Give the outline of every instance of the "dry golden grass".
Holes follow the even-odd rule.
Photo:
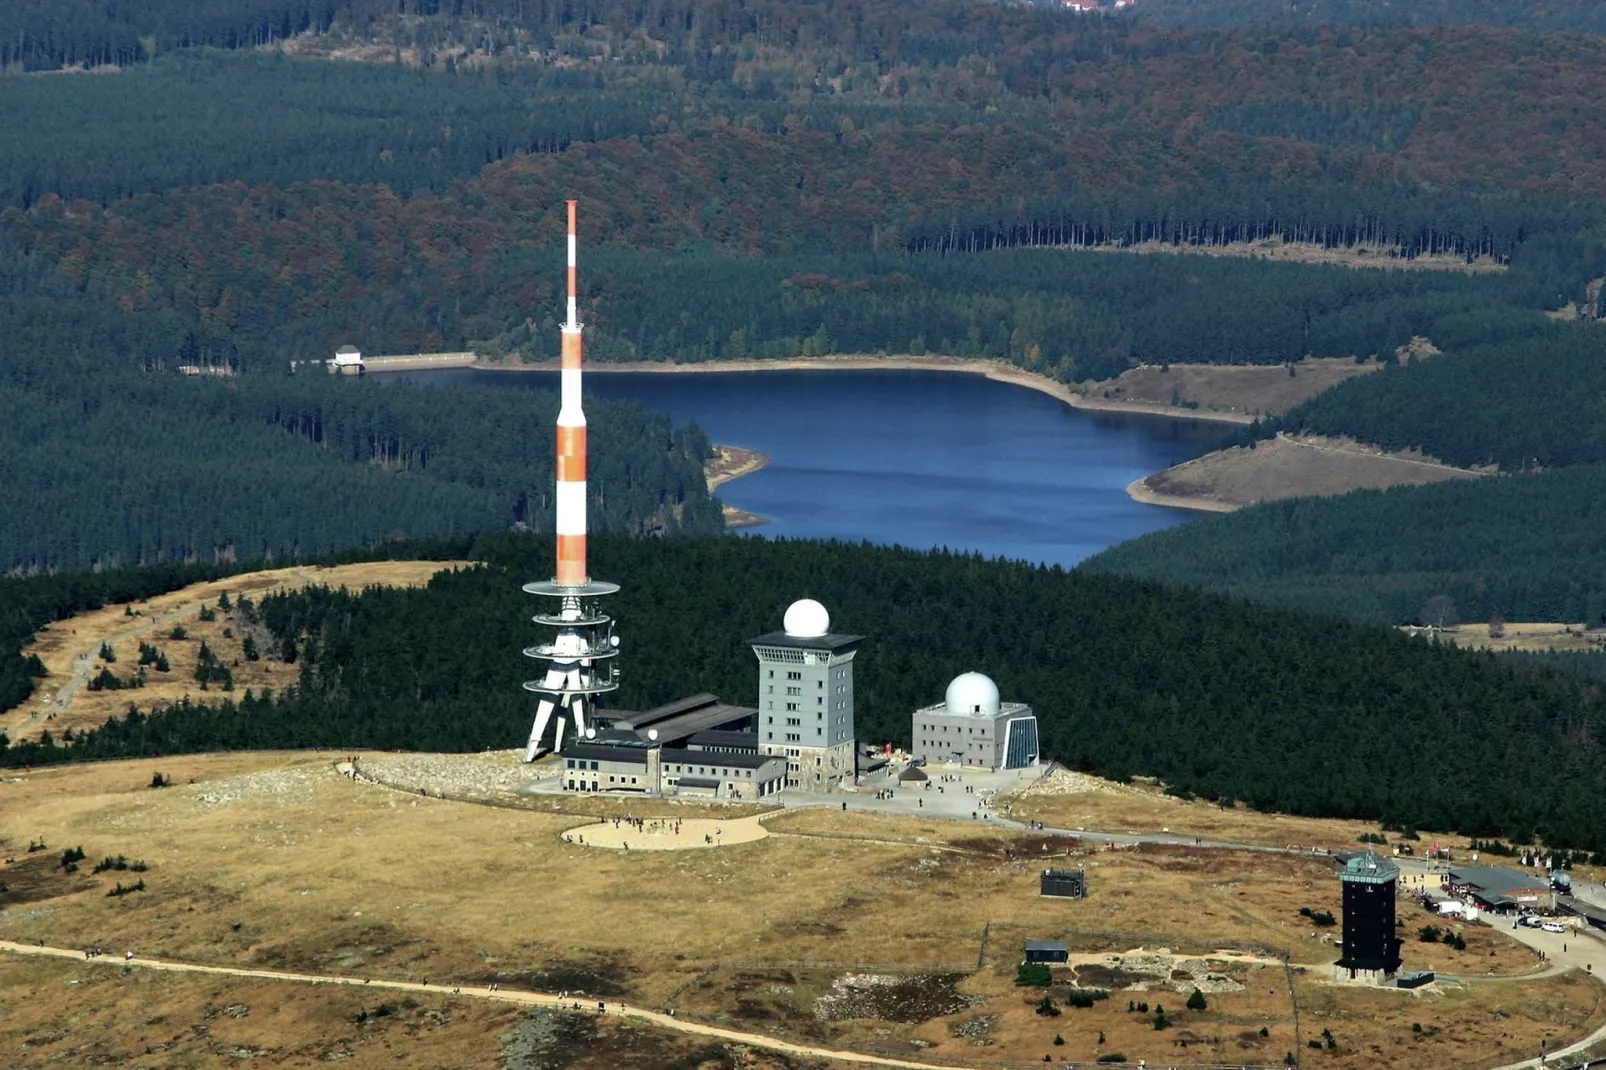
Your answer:
[[[1583,623],[1570,624],[1563,622],[1520,622],[1504,623],[1500,637],[1491,637],[1489,625],[1485,623],[1465,623],[1455,628],[1436,632],[1439,641],[1466,648],[1500,651],[1521,651],[1598,652],[1606,649],[1606,630],[1591,630]]]
[[[1293,845],[1339,850],[1359,850],[1359,835],[1378,832],[1376,823],[1349,820],[1296,817],[1253,811],[1241,805],[1225,809],[1213,803],[1164,795],[1158,787],[1143,786],[1118,793],[1038,794],[1011,795],[1004,800],[1011,816],[1023,820],[1038,820],[1053,828],[1135,833],[1168,833],[1239,843],[1281,847]]]
[[[31,701],[5,714],[0,727],[14,740],[34,738],[47,729],[58,737],[66,730],[94,727],[134,705],[147,709],[161,702],[218,697],[216,688],[203,692],[193,675],[203,639],[234,675],[236,691],[282,687],[296,679],[297,670],[267,656],[253,663],[240,656],[246,626],[222,611],[212,623],[198,620],[203,605],[215,609],[218,598],[226,592],[233,599],[242,594],[258,599],[267,594],[317,584],[358,589],[374,586],[421,586],[440,570],[468,566],[467,562],[398,561],[260,571],[194,585],[129,606],[112,605],[57,622],[39,632],[29,650],[40,657],[48,672]],[[146,672],[147,686],[133,690],[92,692],[80,683],[65,706],[57,703],[59,691],[72,679],[81,654],[89,654],[88,677],[96,676],[103,666],[125,680],[136,674],[139,642],[148,642],[168,655],[169,673]],[[108,666],[97,657],[102,642],[110,643],[118,660]],[[181,625],[189,635],[184,641],[169,638],[174,625]],[[258,645],[266,648],[266,637],[258,634]]]
[[[1358,365],[1353,359],[1311,358],[1295,363],[1293,376],[1283,365],[1238,365],[1192,364],[1145,365],[1129,370],[1114,378],[1089,385],[1088,397],[1115,402],[1134,402],[1163,406],[1195,404],[1201,410],[1255,416],[1284,412],[1307,399],[1355,376],[1372,373],[1384,366],[1374,360]]]
[[[1485,473],[1447,466],[1410,452],[1386,452],[1346,440],[1307,435],[1295,436],[1279,433],[1275,438],[1258,442],[1254,448],[1234,447],[1209,453],[1138,481],[1128,487],[1128,493],[1139,500],[1168,505],[1218,510],[1295,497],[1335,495],[1363,488],[1378,489],[1406,485],[1422,485],[1449,480],[1476,478]]]
[[[144,1067],[205,1067],[231,1065],[310,1065],[332,1057],[348,1068],[396,1066],[403,1051],[410,1066],[479,1068],[496,1065],[499,1035],[515,1025],[523,1013],[516,1008],[450,997],[401,997],[342,988],[122,970],[114,965],[0,957],[0,985],[5,1011],[0,1017],[0,1047],[6,1051],[6,1065],[19,1068],[125,1062]],[[359,1013],[374,1010],[383,1002],[395,1007],[395,1013],[357,1023]]]
[[[1158,1033],[1125,1009],[1127,996],[1050,1021],[1036,1017],[1011,982],[1021,939],[1072,933],[1080,949],[1126,951],[1141,944],[1197,953],[1251,945],[1285,949],[1322,978],[1335,953],[1297,909],[1337,909],[1338,887],[1327,859],[1152,847],[1114,851],[1077,847],[1092,893],[1084,902],[1047,901],[1036,894],[1045,838],[972,825],[824,811],[794,812],[768,819],[779,836],[715,850],[663,853],[595,851],[561,842],[574,817],[421,798],[353,782],[332,771],[337,754],[203,756],[51,769],[0,786],[0,853],[23,860],[0,873],[29,871],[0,919],[0,937],[70,947],[91,945],[189,961],[473,985],[500,978],[510,986],[628,996],[638,1006],[674,1004],[685,1014],[729,1015],[733,1025],[914,1054],[916,1040],[955,1056],[1039,1058],[1046,1053],[1091,1056],[1098,1029],[1136,1061],[1279,1060],[1293,1031],[1286,978],[1278,965],[1244,969],[1255,985],[1221,997],[1198,1021],[1181,1012],[1185,992],[1146,997],[1176,1012],[1178,1029]],[[979,1005],[923,1024],[816,1020],[811,1000],[841,972],[822,964],[975,968],[986,928],[989,968],[959,984]],[[1500,1028],[1527,1043],[1547,1027],[1575,1038],[1595,1003],[1558,981],[1470,987],[1479,1014],[1513,1004]],[[51,854],[81,843],[92,861],[115,853],[148,861],[147,891],[116,899],[104,893],[121,874],[64,874],[25,855],[30,838],[44,838]],[[1472,926],[1463,957],[1435,945],[1433,966],[1458,973],[1531,969],[1532,956],[1498,931]],[[1360,1029],[1375,992],[1332,989],[1330,1012]],[[979,1015],[996,1015],[995,1043],[985,1051],[949,1034],[950,1024]],[[1457,1065],[1460,1041],[1447,1028],[1417,1043],[1440,1065]],[[795,982],[701,982],[752,969],[791,971]],[[172,789],[146,788],[158,769],[174,779]],[[1462,1008],[1455,994],[1416,1006]],[[873,835],[882,842],[818,837],[822,834]],[[1178,1050],[1184,1027],[1203,1045]],[[1068,1046],[1043,1048],[1058,1030]],[[1406,948],[1407,969],[1425,952]]]
[[[1562,976],[1530,981],[1508,981],[1432,987],[1411,992],[1324,985],[1314,977],[1301,978],[1296,984],[1304,1039],[1322,1039],[1322,1030],[1330,1030],[1337,1047],[1320,1053],[1320,1064],[1365,1070],[1387,1066],[1493,1067],[1536,1055],[1541,1041],[1552,1051],[1606,1024],[1606,1012],[1599,983],[1574,970]]]
[[[0,957],[0,1046],[7,1052],[7,1067],[25,1068],[77,1064],[125,1064],[144,1067],[305,1066],[334,1061],[357,1070],[398,1067],[464,1070],[504,1066],[503,1039],[521,1028],[529,1011],[465,995],[400,993],[354,988],[122,969],[103,960],[93,964]],[[728,1045],[656,1030],[639,1022],[534,1012],[555,1022],[561,1065],[576,1070],[613,1070],[621,1066],[715,1065],[780,1070],[800,1063],[759,1053],[740,1063],[731,1061]]]

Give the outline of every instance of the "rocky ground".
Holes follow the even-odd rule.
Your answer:
[[[1138,789],[1057,767],[1049,775],[1033,780],[1030,784],[1011,793],[1016,799],[1042,795],[1066,795],[1090,793],[1105,794],[1149,794]]]
[[[557,775],[557,768],[549,763],[532,766],[524,762],[522,750],[508,750],[466,754],[390,754],[358,757],[356,768],[361,778],[399,789],[437,796],[458,798],[515,799],[536,780]]]

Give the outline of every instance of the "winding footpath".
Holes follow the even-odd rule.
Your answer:
[[[576,1001],[524,990],[466,988],[411,982],[208,965],[159,959],[109,957],[86,959],[83,951],[0,940],[0,951],[17,955],[71,960],[105,967],[132,968],[179,973],[204,974],[317,985],[333,985],[427,994],[457,998],[472,998],[538,1008],[572,1009],[576,1006],[608,1016],[638,1020],[665,1029],[791,1055],[849,1063],[916,1070],[936,1070],[933,1064],[790,1042],[765,1035],[722,1028],[632,1006],[622,1002]],[[964,1068],[946,1062],[943,1066]]]
[[[618,1002],[576,1001],[554,995],[515,989],[466,988],[390,980],[211,965],[163,959],[85,958],[84,951],[0,940],[0,952],[26,956],[58,958],[104,966],[215,975],[316,985],[341,985],[479,999],[537,1008],[580,1010],[637,1020],[664,1029],[785,1054],[852,1064],[920,1070],[939,1070],[937,1064],[793,1042],[762,1034],[715,1026]],[[893,799],[795,797],[776,811],[723,823],[760,825],[764,820],[794,810],[838,807],[861,812],[969,821],[981,827],[997,827],[1118,846],[1146,844],[1303,856],[1315,854],[1311,849],[1248,844],[1165,833],[1124,833],[1030,827],[1026,822],[990,815],[981,821],[972,811],[981,799],[957,793],[926,798],[935,805],[923,806],[915,792],[894,790]],[[1558,935],[1512,925],[1508,935],[1546,956],[1548,966],[1517,976],[1443,977],[1448,981],[1483,983],[1532,981],[1579,968],[1606,979],[1606,944],[1591,931]],[[1606,1025],[1583,1038],[1543,1056],[1501,1066],[1495,1070],[1558,1070],[1595,1065],[1568,1059],[1606,1041]],[[381,788],[390,786],[360,776],[350,762],[340,762],[330,772]],[[1427,863],[1409,858],[1395,858],[1403,875],[1429,874]],[[806,837],[820,834],[788,830],[777,834]],[[962,1064],[946,1062],[941,1066],[964,1070]]]

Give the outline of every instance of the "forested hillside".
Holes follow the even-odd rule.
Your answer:
[[[1606,394],[1606,333],[1596,323],[1547,325],[1527,333],[1509,333],[1495,343],[1458,348],[1448,359],[1428,359],[1386,369],[1382,375],[1353,380],[1316,397],[1258,430],[1261,435],[1287,430],[1351,436],[1390,449],[1415,448],[1456,466],[1495,465],[1510,472],[1606,462],[1606,413],[1600,402]]]
[[[996,677],[1005,696],[1033,703],[1041,722],[1045,754],[1107,775],[1154,774],[1181,789],[1302,813],[1359,816],[1481,835],[1539,836],[1557,845],[1606,849],[1606,762],[1601,761],[1602,699],[1592,684],[1412,640],[1389,632],[1126,579],[892,549],[743,539],[645,541],[610,538],[595,542],[594,572],[624,585],[612,603],[624,641],[622,708],[638,708],[707,688],[739,703],[756,701],[756,664],[743,641],[776,626],[787,603],[803,595],[826,602],[836,627],[869,635],[855,666],[859,738],[907,741],[910,710],[936,699],[953,674],[977,667]],[[357,595],[315,590],[264,600],[262,623],[297,646],[301,685],[277,697],[245,696],[217,709],[186,706],[114,722],[62,746],[12,746],[3,760],[14,764],[231,747],[504,748],[525,738],[533,708],[518,683],[533,670],[517,652],[530,640],[530,602],[518,585],[549,567],[551,542],[535,536],[499,536],[441,550],[486,561],[487,567],[438,577],[424,590],[380,589]],[[1533,769],[1545,769],[1546,791],[1533,791]]]
[[[1535,31],[1572,31],[1606,34],[1606,9],[1592,0],[1327,0],[1142,0],[1130,17],[1188,28],[1331,26],[1340,28],[1477,24]]]
[[[314,375],[186,379],[175,370],[183,362],[228,367],[241,356],[235,337],[198,335],[181,317],[167,312],[124,312],[91,288],[84,293],[32,259],[0,244],[0,443],[8,476],[0,485],[0,571],[85,567],[104,564],[322,553],[395,536],[506,529],[516,524],[550,531],[556,397],[541,392],[479,390],[439,391]],[[707,493],[701,466],[709,445],[694,425],[672,433],[667,420],[629,405],[592,405],[592,521],[598,530],[627,532],[714,531],[720,528],[719,508]]]
[[[0,338],[0,439],[15,470],[0,496],[0,569],[313,551],[386,537],[545,524],[550,402],[462,393],[448,397],[282,377],[286,364],[356,340],[369,352],[474,348],[490,356],[538,361],[556,352],[562,200],[580,197],[586,254],[581,276],[591,358],[701,360],[879,351],[1002,358],[1066,382],[1108,378],[1140,362],[1293,362],[1306,355],[1391,359],[1403,343],[1425,336],[1446,355],[1359,378],[1254,434],[1307,429],[1519,472],[1606,461],[1595,331],[1606,245],[1606,30],[1593,3],[1475,0],[1149,0],[1114,18],[981,0],[666,0],[662,3],[392,0],[17,0],[0,10],[0,108],[8,118],[0,169]],[[1366,573],[1351,612],[1392,616],[1424,586],[1477,584],[1472,518],[1561,502],[1541,481],[1438,490],[1446,542],[1466,547],[1461,562],[1393,553],[1419,498],[1391,495],[1336,506],[1335,523],[1376,556],[1284,561],[1293,586]],[[718,514],[696,476],[703,440],[638,412],[597,409],[598,524],[611,531],[712,531]],[[1532,532],[1484,571],[1481,604],[1595,607],[1581,522],[1557,522],[1578,555],[1544,576]],[[1257,262],[1269,244],[1294,243],[1338,266]],[[180,381],[178,362],[239,371],[227,382]],[[1195,568],[1222,557],[1201,533]],[[1542,314],[1562,309],[1587,322],[1552,326]],[[1219,582],[1248,583],[1225,563]]]
[[[383,348],[456,348],[475,343],[546,356],[560,200],[574,194],[585,202],[588,246],[683,257],[676,265],[600,263],[587,272],[601,359],[805,354],[826,348],[936,351],[1009,358],[1066,379],[1108,375],[1137,360],[1291,360],[1306,354],[1381,353],[1459,309],[1391,281],[1389,309],[1366,297],[1354,324],[1330,312],[1352,300],[1338,274],[1287,285],[1303,299],[1261,309],[1267,325],[1237,345],[1247,320],[1184,314],[1176,339],[1211,335],[1190,347],[1111,328],[1112,321],[1141,324],[1176,283],[1168,274],[1122,281],[1126,300],[1069,298],[1092,268],[994,260],[968,274],[940,267],[939,256],[1155,242],[1197,248],[1278,239],[1411,261],[1432,255],[1512,265],[1511,288],[1488,300],[1493,320],[1582,300],[1589,280],[1606,273],[1605,216],[1594,199],[1606,176],[1606,141],[1586,118],[1606,105],[1606,38],[1574,33],[1539,38],[1481,25],[1257,26],[1251,18],[1208,30],[967,0],[672,3],[648,9],[608,1],[583,8],[492,0],[463,5],[160,0],[138,9],[85,1],[71,18],[25,3],[6,12],[5,59],[28,68],[118,62],[122,73],[66,78],[0,77],[0,105],[18,117],[0,171],[1,230],[132,308],[169,308],[225,331],[274,335],[276,352],[318,356],[354,331]],[[753,312],[690,317],[693,295],[671,287],[653,309],[620,307],[655,270],[660,279],[716,277]],[[1243,282],[1212,261],[1186,269],[1199,297]],[[790,309],[776,281],[818,273],[829,285]],[[911,279],[889,308],[881,276]]]
[[[1306,609],[1385,623],[1418,623],[1430,598],[1450,596],[1463,620],[1564,621],[1606,626],[1606,466],[1588,465],[1541,474],[1491,478],[1269,503],[1147,535],[1109,549],[1078,566],[1085,571],[1127,574],[1173,584],[1187,584]]]

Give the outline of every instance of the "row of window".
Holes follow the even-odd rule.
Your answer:
[[[946,725],[931,725],[922,724],[914,726],[917,731],[940,732],[944,735],[948,733],[950,726]],[[963,733],[968,735],[975,734],[987,738],[990,734],[990,725],[979,727],[966,727]],[[953,726],[953,733],[960,734],[959,726]]]

